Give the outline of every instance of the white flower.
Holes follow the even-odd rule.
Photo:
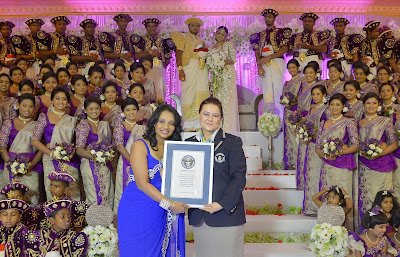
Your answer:
[[[123,118],[125,118],[126,117],[124,113],[122,113],[119,115]]]
[[[96,151],[96,156],[99,157],[103,156],[103,153],[99,151],[97,153]]]
[[[87,73],[85,76],[85,77],[88,82],[90,82],[90,77]]]
[[[37,84],[38,83],[40,85],[44,84],[43,83],[42,80],[38,80]]]
[[[378,154],[374,152],[372,155],[372,157],[376,157],[377,155]]]
[[[95,155],[96,153],[96,151],[94,150],[92,150],[90,151],[91,155]]]
[[[322,101],[323,103],[327,103],[327,101],[326,97],[323,97]]]
[[[105,100],[105,98],[103,94],[99,96],[100,100],[103,101]]]
[[[93,245],[98,243],[99,241],[99,236],[96,234],[92,234],[89,238],[90,244]]]
[[[104,232],[105,228],[103,226],[97,225],[96,224],[95,229],[96,233],[99,233],[100,234]]]
[[[96,246],[95,250],[97,255],[98,253],[99,255],[104,254],[106,246],[105,248],[105,245],[102,243],[98,243]]]
[[[299,133],[303,133],[304,131],[304,129],[302,127],[299,129]]]
[[[375,150],[376,148],[377,147],[373,144],[370,144],[369,147],[370,149]]]
[[[376,153],[377,152],[381,154],[383,151],[384,150],[379,147],[377,147],[376,149]]]
[[[357,98],[361,98],[361,94],[359,93],[357,93],[356,96]]]
[[[377,112],[379,112],[383,109],[382,108],[381,106],[378,106]]]
[[[373,153],[373,151],[372,150],[368,150],[367,153],[368,155],[372,155]]]
[[[396,99],[393,95],[391,98],[392,103],[393,102],[397,101],[396,100]]]
[[[367,78],[370,82],[374,77],[371,73],[367,76]]]
[[[14,167],[18,166],[18,162],[14,161],[11,166],[11,168],[16,168]]]
[[[343,110],[341,111],[346,112],[348,112],[349,111],[347,107],[348,106],[344,106]]]
[[[129,95],[129,89],[128,89],[125,91],[126,95]]]

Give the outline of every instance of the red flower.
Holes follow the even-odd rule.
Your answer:
[[[282,240],[278,240],[277,243],[283,243],[283,241]]]
[[[282,204],[280,203],[277,204],[278,207],[282,207]]]
[[[280,216],[284,216],[286,214],[280,213],[274,213],[274,215]]]

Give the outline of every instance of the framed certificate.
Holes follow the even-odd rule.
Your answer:
[[[163,163],[162,184],[161,193],[171,200],[185,203],[194,208],[202,207],[205,204],[212,203],[213,177],[214,143],[185,142],[181,141],[165,141]]]

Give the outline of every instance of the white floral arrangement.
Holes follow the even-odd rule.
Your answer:
[[[328,223],[322,223],[314,226],[311,232],[310,236],[311,242],[309,245],[310,250],[317,256],[337,256],[337,257],[341,256],[343,257],[347,255],[348,251],[348,242],[347,240],[348,232],[346,228],[341,226],[333,226]]]
[[[368,159],[372,159],[379,156],[383,153],[383,149],[380,146],[381,142],[380,141],[376,139],[371,138],[366,141],[367,142],[362,142],[360,145],[361,154]]]
[[[55,147],[52,151],[50,156],[58,161],[70,161],[74,154],[75,149],[74,148],[73,144],[65,143],[67,142],[63,142],[61,143],[56,143]]]
[[[221,51],[219,51],[215,49],[211,49],[208,53],[206,60],[206,64],[211,76],[211,87],[213,91],[214,92],[218,91],[223,85],[223,80],[226,79],[230,79],[228,78],[224,78],[223,76],[223,72],[225,65],[226,55]]]
[[[278,134],[280,130],[282,125],[282,121],[280,117],[278,115],[271,113],[266,112],[262,114],[259,118],[257,125],[258,125],[258,129],[261,133],[262,134],[267,137],[272,136],[274,136]]]
[[[115,151],[114,153],[113,147],[111,144],[95,143],[93,143],[88,146],[90,150],[90,153],[92,157],[92,160],[96,162],[97,163],[104,165],[108,162],[112,160],[114,156]]]
[[[111,223],[108,227],[105,227],[100,225],[92,226],[88,226],[83,229],[83,232],[88,236],[89,242],[88,250],[87,255],[90,257],[114,257],[116,250],[118,242],[118,236],[117,231]]]

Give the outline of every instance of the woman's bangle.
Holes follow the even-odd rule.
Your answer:
[[[166,210],[170,210],[169,209],[174,207],[175,205],[175,203],[169,200],[164,199],[160,201],[159,204],[160,207]]]
[[[349,195],[345,195],[344,198],[350,198]]]
[[[326,161],[327,159],[327,155],[325,153],[324,158]]]

